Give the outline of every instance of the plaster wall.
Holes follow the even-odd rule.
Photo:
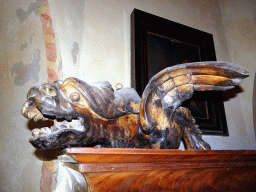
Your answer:
[[[40,186],[39,184],[41,173],[42,161],[36,155],[35,150],[28,141],[31,135],[31,131],[28,127],[29,122],[22,116],[20,111],[26,97],[27,92],[29,88],[35,85],[47,82],[44,40],[39,15],[35,13],[41,3],[33,5],[37,8],[32,8],[26,13],[31,4],[37,2],[32,0],[20,1],[11,0],[9,1],[0,1],[0,78],[0,99],[0,123],[1,121],[0,130],[0,191],[6,192],[19,191],[39,191]],[[17,14],[17,10],[26,12],[23,16]]]
[[[80,0],[60,1],[49,0],[56,38],[56,45],[61,54],[64,78],[70,76],[76,76],[90,83],[101,80],[108,80],[114,88],[117,83],[121,83],[125,86],[131,86],[130,35],[130,15],[134,8],[213,34],[216,52],[218,60],[233,62],[242,66],[249,70],[251,76],[245,80],[241,85],[242,92],[225,102],[225,107],[230,137],[204,136],[205,140],[210,143],[213,149],[256,149],[252,110],[253,92],[255,69],[255,49],[256,45],[255,36],[255,12],[256,8],[254,1],[244,0],[221,0],[217,1],[211,0],[134,0],[84,1]],[[36,1],[31,0],[23,1],[11,0],[7,1],[1,0],[0,5],[0,55],[1,59],[0,66],[1,96],[0,108],[1,114],[0,118],[1,124],[0,129],[0,191],[39,191],[42,161],[38,152],[28,142],[31,132],[31,123],[21,116],[20,111],[22,105],[26,98],[26,94],[30,87],[47,82],[47,75],[45,61],[45,52],[42,33],[40,19],[36,13],[32,11],[24,21],[20,21],[21,18],[15,14],[21,8],[26,11],[30,5]]]
[[[253,95],[255,91],[254,84],[256,65],[255,63],[256,59],[256,25],[255,21],[256,17],[256,5],[255,1],[246,0],[241,2],[237,0],[219,0],[220,12],[222,16],[222,21],[224,28],[223,34],[226,38],[226,43],[228,47],[228,52],[226,53],[231,59],[226,61],[238,64],[246,68],[250,72],[250,76],[241,84],[241,92],[234,97],[224,103],[225,107],[227,120],[230,136],[226,138],[216,137],[209,138],[213,144],[212,145],[218,149],[256,149],[255,131],[256,131],[253,121],[253,103],[255,103],[255,97],[253,100]],[[217,58],[219,59],[222,54],[217,52]]]
[[[68,77],[78,77],[79,70],[79,63],[84,63],[80,58],[83,40],[84,36],[83,35],[84,26],[85,22],[84,21],[85,5],[86,1],[80,0],[63,0],[61,1],[49,0],[51,14],[57,47],[60,53],[60,58],[62,65],[63,80]]]

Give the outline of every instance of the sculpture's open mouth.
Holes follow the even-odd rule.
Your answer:
[[[84,125],[84,119],[80,117],[70,120],[64,119],[56,119],[56,117],[51,117],[45,116],[34,106],[29,108],[24,108],[23,113],[26,117],[30,119],[35,121],[42,120],[46,120],[53,121],[54,124],[50,127],[36,128],[32,130],[32,136],[29,141],[35,147],[39,149],[45,149],[56,148],[63,145],[72,145],[72,141],[76,136],[79,140],[81,134],[82,136],[86,131],[86,129]]]
[[[73,119],[70,121],[65,120],[61,121],[56,120],[56,119],[52,122],[54,122],[54,125],[50,127],[36,128],[32,130],[32,136],[34,136],[30,139],[36,139],[39,137],[43,137],[48,136],[52,134],[57,134],[61,132],[71,130],[75,130],[84,132],[85,131],[85,127],[83,125],[83,118],[79,118],[77,119]]]

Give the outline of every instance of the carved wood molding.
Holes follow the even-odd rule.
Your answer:
[[[252,150],[213,150],[209,151],[193,150],[178,150],[138,149],[107,149],[85,148],[68,148],[65,152],[76,160],[79,164],[66,163],[66,165],[82,173],[88,184],[88,191],[242,191],[254,191],[256,188],[256,151]]]

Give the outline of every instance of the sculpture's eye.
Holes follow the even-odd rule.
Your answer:
[[[75,92],[71,94],[70,97],[72,101],[76,101],[76,102],[80,100],[80,96],[79,93]]]
[[[44,86],[43,89],[45,93],[46,94],[50,96],[56,96],[57,94],[57,92],[55,88],[50,86]]]
[[[37,95],[39,88],[38,86],[34,86],[36,87],[32,87],[29,91],[27,95],[27,98],[34,97]]]

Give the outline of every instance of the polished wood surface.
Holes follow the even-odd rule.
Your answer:
[[[211,191],[255,191],[255,172],[248,170],[241,169],[235,168],[237,169],[226,170],[228,169],[214,169],[216,170],[205,169],[175,170],[177,171],[169,170],[136,171],[109,172],[99,173],[83,173],[86,179],[89,184],[89,191],[105,192],[116,191],[121,191],[125,192],[129,191],[148,192],[157,192],[162,191],[166,192],[175,191],[179,192],[184,191],[191,192],[200,191],[204,192]]]
[[[246,162],[255,161],[256,157],[256,150],[208,150],[210,151],[202,150],[187,150],[165,149],[139,149],[117,148],[66,148],[66,154],[71,155],[77,162],[82,163],[118,163],[153,162],[191,162],[214,161],[219,162],[230,161],[228,162],[234,161],[236,162],[241,161]]]
[[[89,187],[87,191],[255,191],[256,187],[256,151],[252,150],[209,150],[205,151],[201,150],[178,150],[140,149],[127,149],[77,148],[66,149],[66,154],[71,155],[79,164],[65,163],[70,167],[79,171],[84,175]]]

